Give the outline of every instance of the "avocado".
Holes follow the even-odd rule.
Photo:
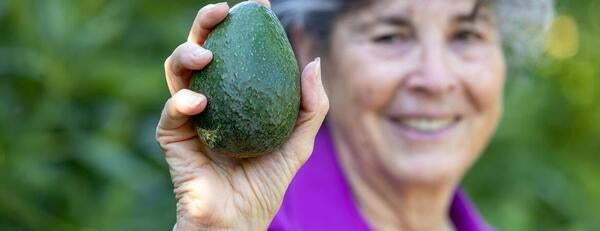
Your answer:
[[[300,104],[300,93],[299,70],[293,51],[282,26],[272,11],[258,3],[251,1],[247,1],[235,5],[224,20],[214,28],[204,43],[204,47],[213,52],[213,59],[204,69],[193,73],[190,83],[190,89],[205,95],[209,101],[205,111],[193,117],[198,135],[207,147],[215,153],[237,158],[256,157],[273,151],[286,141],[294,128],[298,116]]]

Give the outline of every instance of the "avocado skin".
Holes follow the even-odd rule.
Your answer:
[[[210,34],[203,46],[213,52],[213,60],[203,70],[194,72],[190,81],[190,89],[205,95],[209,101],[205,111],[193,117],[198,135],[207,147],[215,153],[238,158],[256,157],[273,151],[286,141],[294,128],[298,116],[300,104],[300,93],[299,70],[292,48],[278,19],[270,10],[256,2],[248,1],[236,5],[230,10],[229,14]]]

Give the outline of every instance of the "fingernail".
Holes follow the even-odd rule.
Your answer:
[[[318,80],[322,79],[321,78],[321,66],[320,57],[317,57],[314,62],[315,62],[315,75],[316,75]]]
[[[206,8],[206,10],[211,10],[211,9],[216,7],[217,6],[228,6],[228,3],[226,2],[220,2],[222,3],[213,4],[209,4],[205,6]]]
[[[195,57],[193,58],[200,58],[208,54],[209,52],[210,54],[210,51],[206,49],[201,48],[197,48],[193,50],[193,54],[191,54]]]
[[[217,5],[215,4],[209,4],[204,7],[206,8],[204,9],[209,10],[215,7]]]
[[[197,94],[191,91],[187,91],[184,98],[185,98],[185,102],[187,105],[194,106],[198,105],[206,98],[199,94]]]

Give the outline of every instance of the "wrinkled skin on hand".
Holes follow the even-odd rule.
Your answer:
[[[329,103],[321,81],[320,62],[317,60],[306,65],[301,76],[301,107],[299,117],[293,132],[290,137],[278,150],[260,157],[248,159],[232,159],[211,153],[199,139],[190,118],[204,110],[207,104],[206,96],[187,89],[192,72],[203,68],[212,60],[212,53],[201,46],[213,27],[226,18],[229,8],[226,3],[208,5],[199,10],[189,34],[187,42],[178,46],[165,62],[165,70],[167,82],[171,97],[165,104],[156,132],[156,139],[164,152],[166,160],[169,166],[177,202],[177,222],[173,230],[265,230],[268,226],[279,208],[286,189],[295,174],[310,156],[316,134],[329,108]],[[270,7],[268,0],[260,0],[263,5]]]

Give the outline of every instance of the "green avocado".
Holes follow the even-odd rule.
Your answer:
[[[215,153],[237,158],[257,157],[275,150],[288,138],[295,126],[300,106],[300,93],[299,70],[293,51],[282,26],[273,12],[256,2],[246,1],[231,8],[229,14],[210,34],[203,46],[213,52],[213,60],[204,69],[193,73],[190,83],[190,89],[205,95],[208,100],[207,109],[193,118],[199,136],[206,146]]]

